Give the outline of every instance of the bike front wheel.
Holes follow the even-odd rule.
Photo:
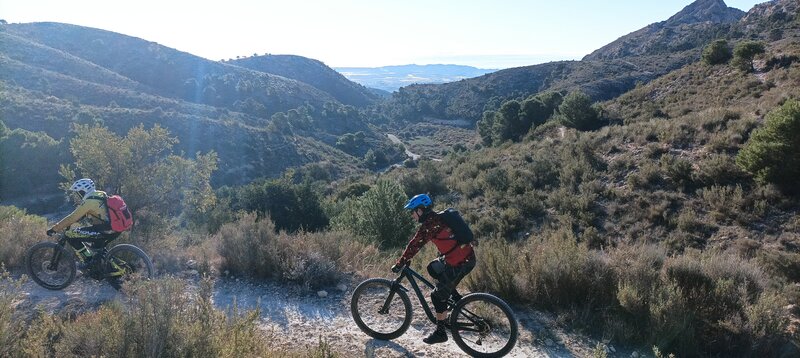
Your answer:
[[[30,248],[27,253],[25,262],[26,268],[32,279],[38,284],[46,289],[55,290],[60,290],[66,287],[74,280],[76,273],[76,264],[72,252],[64,247],[54,242],[41,242]]]
[[[509,353],[516,343],[518,335],[518,326],[516,318],[508,304],[499,298],[490,294],[482,293],[474,293],[466,296],[457,302],[451,314],[450,321],[452,336],[457,345],[465,352],[474,357],[500,357]]]
[[[353,293],[351,301],[351,313],[358,327],[369,336],[382,340],[390,340],[401,336],[409,328],[412,318],[412,307],[408,295],[401,289],[392,290],[393,281],[380,278],[373,278],[365,281],[358,285]]]
[[[108,251],[106,272],[109,279],[115,287],[119,288],[124,283],[136,282],[151,279],[154,274],[154,269],[152,261],[144,251],[134,245],[126,244],[121,244],[115,246]]]

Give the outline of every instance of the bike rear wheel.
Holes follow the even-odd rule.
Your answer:
[[[121,244],[115,246],[109,250],[106,257],[107,265],[106,270],[108,279],[115,287],[119,289],[123,283],[129,283],[151,279],[154,274],[154,269],[152,261],[144,251],[133,245],[127,244]]]
[[[387,299],[392,291],[392,281],[380,278],[373,278],[365,281],[358,285],[353,293],[351,301],[351,313],[358,327],[369,336],[382,340],[390,340],[401,336],[409,328],[412,318],[412,307],[408,295],[403,291],[399,289],[395,291],[387,306]]]
[[[451,314],[450,321],[452,336],[457,345],[465,352],[474,357],[500,357],[509,353],[516,343],[518,335],[518,326],[517,321],[510,307],[502,300],[495,296],[484,293],[474,293],[466,296],[457,302]]]
[[[26,257],[26,268],[31,277],[36,283],[45,288],[52,290],[60,290],[66,287],[74,280],[76,273],[76,265],[73,253],[68,250],[64,247],[54,242],[43,242],[35,245],[28,250]]]

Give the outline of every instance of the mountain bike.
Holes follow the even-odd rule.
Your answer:
[[[401,285],[402,279],[407,278],[429,320],[435,323],[437,319],[426,301],[416,279],[432,290],[436,286],[406,265],[402,269],[398,278],[394,280],[375,278],[365,280],[356,287],[351,298],[351,313],[358,327],[369,336],[382,340],[393,340],[406,332],[412,322],[412,305],[407,293],[408,289]],[[451,313],[448,322],[452,337],[460,349],[472,356],[479,357],[500,357],[509,353],[516,343],[518,335],[518,325],[514,314],[508,304],[496,296],[486,293],[471,293],[456,301],[451,298],[448,302],[448,309]]]
[[[128,244],[122,244],[116,245],[110,249],[98,249],[94,254],[89,262],[84,262],[83,256],[78,253],[67,241],[63,233],[59,233],[57,242],[50,241],[37,243],[27,251],[25,264],[28,272],[33,280],[42,287],[52,290],[62,290],[75,280],[78,262],[83,263],[86,267],[83,271],[93,278],[99,280],[108,280],[117,290],[123,283],[128,282],[149,279],[153,277],[154,270],[152,262],[146,253],[136,246]]]

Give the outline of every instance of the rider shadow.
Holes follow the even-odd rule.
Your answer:
[[[365,347],[364,354],[365,358],[372,358],[376,357],[375,350],[378,348],[384,348],[392,350],[397,352],[407,357],[411,357],[415,355],[404,347],[392,341],[387,341],[375,339],[373,338],[366,342]]]

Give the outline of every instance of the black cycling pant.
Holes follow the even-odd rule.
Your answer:
[[[110,242],[117,238],[119,234],[114,232],[110,232],[110,224],[101,224],[83,227],[80,227],[66,231],[65,234],[67,241],[71,246],[77,250],[83,249],[83,243],[86,242],[93,249],[99,250],[103,248]]]
[[[446,263],[442,257],[432,261],[428,266],[428,272],[436,281],[435,288],[431,295],[432,302],[437,313],[444,313],[447,309],[447,301],[451,294],[459,295],[455,288],[466,275],[472,271],[477,263],[474,256],[458,266],[452,266]]]

